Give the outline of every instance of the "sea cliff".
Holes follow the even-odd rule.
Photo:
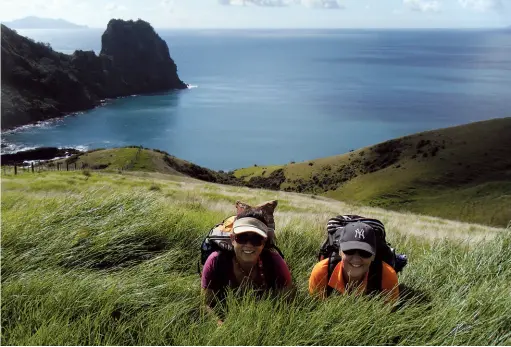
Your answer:
[[[102,48],[99,56],[92,51],[76,51],[71,55],[62,54],[53,50],[49,44],[39,43],[18,34],[4,25],[1,26],[2,72],[2,100],[1,105],[3,130],[52,118],[64,116],[69,113],[87,110],[100,105],[101,100],[138,94],[157,93],[186,88],[186,84],[178,77],[176,64],[170,56],[167,44],[154,30],[149,23],[142,20],[130,21],[111,19],[102,37]]]

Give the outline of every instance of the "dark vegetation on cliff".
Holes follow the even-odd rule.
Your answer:
[[[64,115],[68,113],[90,109],[100,104],[102,99],[149,93],[157,93],[177,89],[185,89],[187,85],[178,78],[176,65],[170,56],[167,45],[147,22],[141,20],[135,21],[111,20],[102,36],[102,48],[98,57],[93,51],[76,51],[71,55],[55,52],[48,43],[37,43],[30,39],[19,35],[15,31],[1,25],[2,43],[2,101],[1,105],[2,117],[2,130]]]

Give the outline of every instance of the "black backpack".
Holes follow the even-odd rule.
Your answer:
[[[234,251],[230,237],[231,233],[224,231],[225,222],[229,220],[234,221],[231,216],[222,222],[214,226],[208,233],[201,244],[201,258],[198,264],[198,272],[201,276],[201,267],[204,265],[210,254],[216,251],[223,253],[229,253]],[[272,230],[265,245],[265,250],[276,251],[284,260],[284,256],[281,250],[275,245],[274,231]]]
[[[357,222],[361,222],[370,225],[376,232],[376,256],[369,269],[369,275],[367,289],[367,293],[376,293],[381,292],[382,270],[382,261],[391,266],[398,274],[407,264],[407,256],[403,254],[396,254],[395,250],[386,240],[386,235],[384,226],[381,221],[356,215],[338,215],[327,222],[327,238],[321,247],[318,256],[318,260],[328,259],[328,279],[330,279],[334,269],[341,260],[339,249],[339,240],[345,226],[350,223]],[[333,287],[327,286],[327,297],[333,292]]]

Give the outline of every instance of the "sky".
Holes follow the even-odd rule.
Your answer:
[[[487,28],[511,26],[511,0],[142,0],[1,0],[0,5],[0,21],[8,21],[28,16],[65,19],[74,23],[96,28],[105,28],[110,18],[135,19],[143,19],[157,28]]]

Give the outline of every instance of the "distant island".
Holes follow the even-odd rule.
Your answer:
[[[13,29],[87,29],[88,27],[84,25],[80,25],[72,23],[63,19],[44,18],[33,16],[30,16],[14,20],[10,22],[3,22],[1,23]]]

